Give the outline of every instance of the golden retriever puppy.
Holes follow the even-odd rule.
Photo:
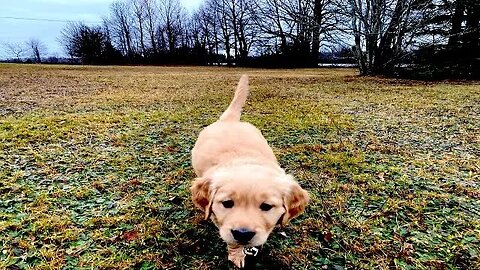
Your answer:
[[[248,94],[248,78],[245,74],[240,80],[231,104],[218,120],[201,131],[192,152],[192,165],[198,177],[193,183],[191,188],[193,203],[205,213],[205,219],[211,219],[219,229],[221,238],[228,244],[228,259],[238,267],[243,268],[245,264],[245,258],[248,248],[259,246],[265,243],[269,235],[277,224],[284,225],[290,220],[303,212],[309,199],[308,193],[300,187],[298,183],[280,167],[272,150],[259,130],[251,124],[240,121],[241,111]]]

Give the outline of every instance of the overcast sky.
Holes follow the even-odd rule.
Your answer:
[[[0,0],[0,58],[10,57],[6,53],[4,43],[24,43],[31,38],[36,38],[43,42],[46,46],[48,51],[48,55],[60,56],[65,55],[57,39],[66,23],[61,21],[83,21],[89,24],[101,23],[103,16],[109,15],[109,6],[114,0]],[[180,0],[188,10],[192,10],[198,6],[204,0]],[[40,20],[28,20],[30,19],[42,19]]]

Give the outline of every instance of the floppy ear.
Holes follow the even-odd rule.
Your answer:
[[[284,207],[286,210],[282,218],[282,223],[281,221],[282,226],[286,225],[290,220],[296,217],[302,213],[305,209],[305,207],[309,201],[309,196],[307,192],[300,187],[298,183],[296,183],[292,178],[292,184],[289,193],[286,194],[283,199],[284,203]]]
[[[190,189],[192,193],[192,199],[195,206],[196,206],[205,213],[205,220],[208,220],[210,216],[212,203],[213,203],[214,192],[212,192],[211,185],[211,179],[205,178],[199,177],[201,178],[196,178],[192,185]]]

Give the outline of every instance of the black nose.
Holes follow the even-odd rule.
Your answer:
[[[237,230],[231,230],[232,236],[233,234],[234,239],[241,243],[247,243],[254,237],[255,233],[256,232],[248,231],[250,230],[243,228],[241,228]]]

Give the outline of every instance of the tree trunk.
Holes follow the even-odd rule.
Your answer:
[[[464,42],[466,46],[469,50],[477,50],[479,47],[480,31],[479,27],[480,13],[480,3],[476,0],[470,0],[467,5],[466,10],[466,27],[464,37]]]
[[[36,61],[37,63],[41,63],[41,58],[39,48],[35,48],[34,53],[35,53]]]
[[[456,0],[455,7],[455,11],[452,17],[452,27],[450,33],[448,44],[449,46],[453,47],[457,46],[460,39],[460,34],[461,36],[463,18],[465,9],[465,5],[464,0]]]
[[[311,60],[313,64],[317,64],[318,62],[319,53],[320,47],[320,29],[322,21],[322,15],[323,5],[322,0],[315,0],[314,3],[314,23],[312,37],[312,39]]]
[[[380,74],[390,73],[394,67],[395,59],[397,52],[393,49],[399,47],[394,44],[395,39],[401,39],[404,31],[399,31],[401,17],[405,12],[405,0],[398,0],[394,9],[393,15],[385,33],[381,36],[380,43],[376,52],[374,69],[375,73]]]
[[[354,52],[356,57],[357,63],[359,67],[360,75],[367,75],[369,72],[366,65],[365,60],[365,59],[362,48],[361,37],[361,21],[359,24],[358,20],[360,9],[358,5],[357,7],[357,2],[353,1],[352,9],[352,13],[351,17],[352,21],[352,28],[354,36],[355,44]]]

